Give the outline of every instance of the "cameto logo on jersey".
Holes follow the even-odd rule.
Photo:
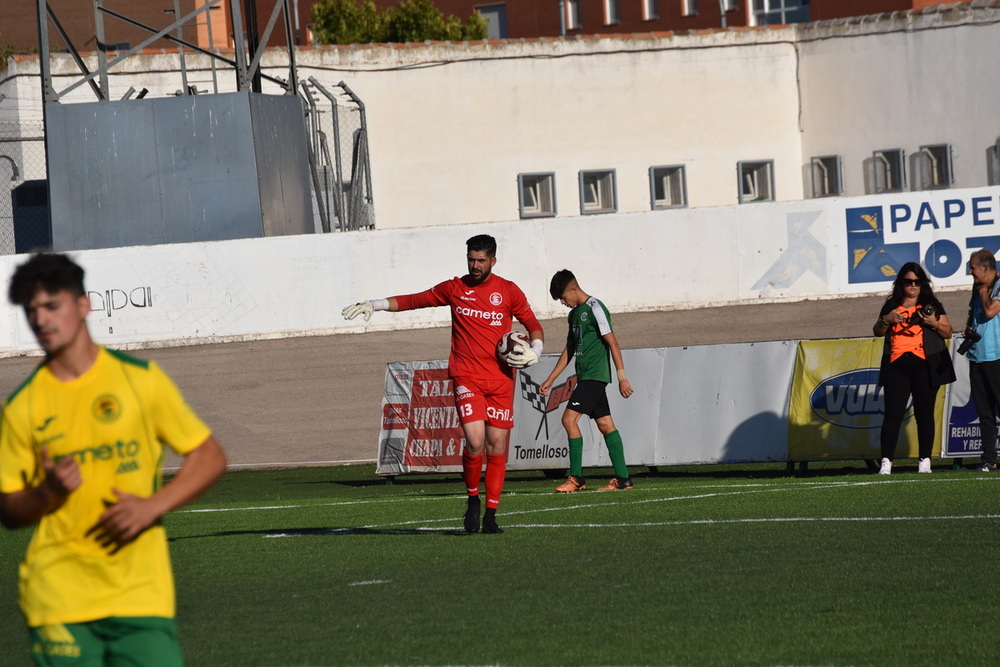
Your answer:
[[[112,459],[127,460],[132,460],[139,454],[141,447],[138,441],[132,440],[127,442],[119,440],[112,444],[103,444],[93,447],[80,449],[52,458],[55,462],[67,456],[73,457],[78,463],[83,464],[100,461],[108,461]]]
[[[821,419],[832,424],[846,428],[859,429],[871,429],[880,428],[883,420],[884,412],[883,387],[877,385],[880,370],[869,368],[846,372],[826,379],[819,384],[810,395],[810,405],[814,414]],[[910,417],[910,408],[908,404],[906,417]]]

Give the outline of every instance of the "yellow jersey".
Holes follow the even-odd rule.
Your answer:
[[[33,488],[44,479],[39,448],[46,447],[50,460],[72,455],[80,466],[82,483],[59,509],[43,517],[36,527],[19,571],[20,603],[29,626],[84,622],[115,616],[175,616],[174,587],[165,531],[159,522],[114,554],[87,533],[108,505],[116,500],[113,489],[146,498],[160,487],[164,443],[183,456],[206,441],[212,432],[194,413],[167,374],[158,365],[101,347],[94,365],[80,377],[67,382],[57,380],[44,362],[4,403],[0,432],[0,492],[11,493]]]

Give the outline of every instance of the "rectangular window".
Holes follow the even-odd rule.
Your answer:
[[[698,0],[681,0],[681,16],[690,16],[697,15],[698,11]]]
[[[650,166],[649,172],[651,199],[651,206],[653,210],[661,209],[683,207],[687,206],[685,169],[683,165]]]
[[[929,145],[921,146],[917,162],[919,166],[920,190],[950,188],[953,182],[951,148],[949,144]]]
[[[642,18],[645,22],[659,19],[659,0],[643,0],[642,11]]]
[[[480,13],[483,18],[487,20],[487,39],[507,39],[506,12],[506,7],[504,2],[496,3],[480,5],[475,5],[474,9]]]
[[[833,196],[839,196],[843,194],[842,168],[842,162],[839,154],[830,156],[814,157],[811,160],[812,182],[813,198]]]
[[[873,152],[873,181],[875,193],[902,192],[905,188],[906,183],[905,176],[905,152],[901,149],[888,149]]]
[[[620,13],[619,0],[604,0],[604,9],[605,25],[615,25],[621,23]]]
[[[740,182],[739,203],[744,203],[760,201],[775,201],[774,176],[774,165],[773,160],[763,160],[761,161],[742,161],[738,163],[738,173]]]
[[[617,211],[615,170],[589,170],[579,172],[580,202],[581,214],[609,213]]]
[[[768,25],[781,25],[806,22],[810,21],[810,0],[752,0],[751,25],[761,26]]]
[[[582,19],[580,11],[580,0],[566,0],[565,6],[566,18],[566,26],[568,30],[582,29]]]
[[[1000,138],[998,138],[992,146],[987,151],[988,158],[987,163],[987,179],[989,185],[1000,185]]]
[[[739,11],[739,4],[740,0],[723,0],[723,7],[724,11]]]
[[[555,173],[526,173],[518,175],[519,198],[520,218],[548,217],[556,216],[555,179]]]

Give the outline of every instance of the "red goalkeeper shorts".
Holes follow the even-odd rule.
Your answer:
[[[453,377],[456,409],[462,424],[483,420],[488,425],[503,429],[513,428],[514,383],[512,379],[494,380],[475,379],[466,377]]]

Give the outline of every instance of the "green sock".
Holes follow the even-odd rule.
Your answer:
[[[577,438],[569,438],[570,475],[579,477],[583,477],[582,468],[583,437]]]
[[[609,456],[613,465],[616,476],[624,479],[629,477],[628,469],[626,465],[622,439],[618,430],[605,434],[604,439],[609,452]]]

